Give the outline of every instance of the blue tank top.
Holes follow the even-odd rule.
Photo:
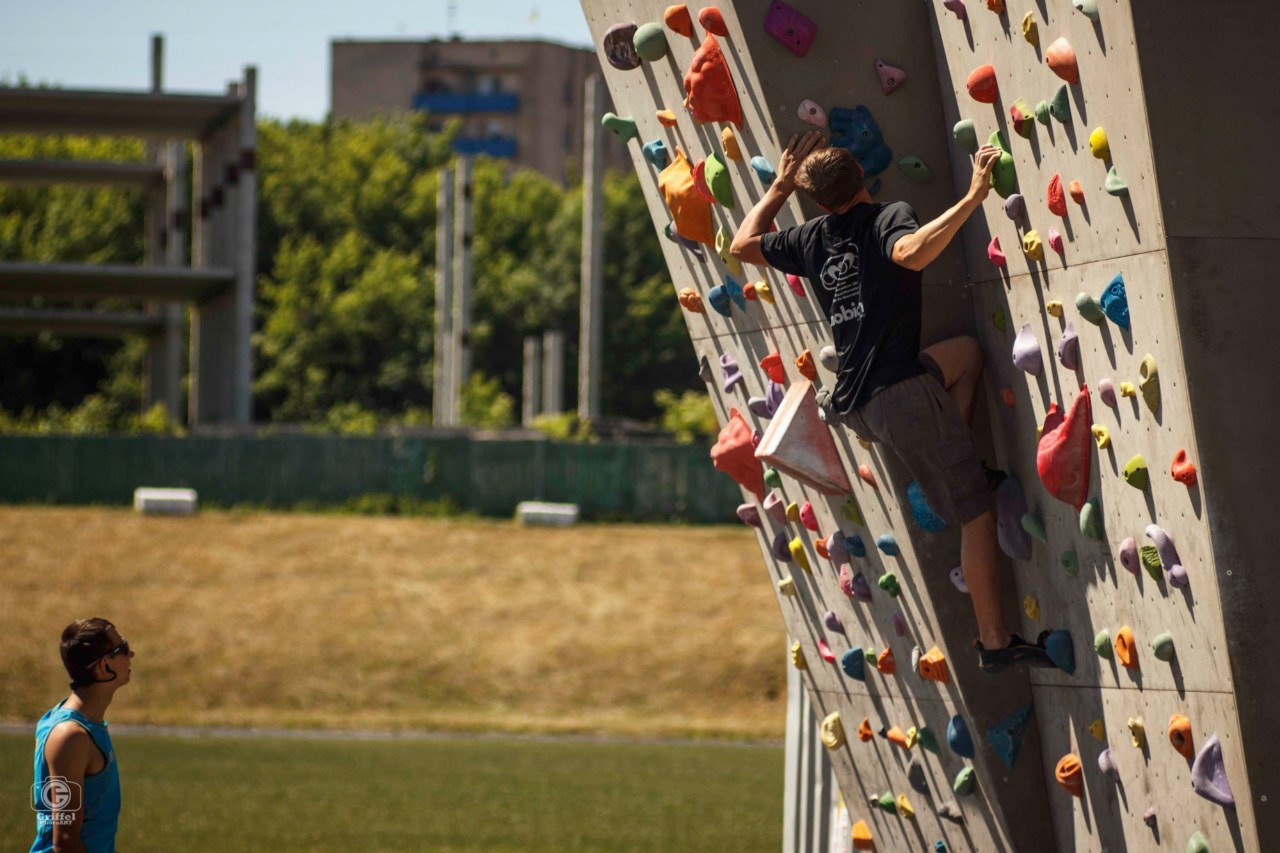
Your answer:
[[[116,832],[121,804],[121,793],[117,763],[106,723],[92,721],[77,711],[63,708],[64,700],[44,714],[37,724],[34,760],[34,777],[33,806],[37,807],[37,834],[29,853],[51,853],[53,846],[52,812],[40,799],[41,790],[56,796],[57,787],[46,787],[50,776],[44,755],[47,739],[56,725],[72,720],[86,730],[105,759],[105,766],[100,772],[84,777],[82,800],[84,818],[81,831],[81,839],[88,853],[114,853]]]

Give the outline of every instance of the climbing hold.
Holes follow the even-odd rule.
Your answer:
[[[1144,812],[1143,819],[1144,823],[1150,828],[1155,829],[1157,824],[1157,814],[1154,807],[1150,807]]]
[[[1062,787],[1075,797],[1083,797],[1083,778],[1081,765],[1079,760],[1074,754],[1066,754],[1057,764],[1055,770],[1055,777]]]
[[[1038,32],[1038,28],[1034,13],[1028,12],[1021,21],[1021,31],[1025,40],[1034,46],[1039,46]]]
[[[776,413],[785,393],[783,386],[770,380],[764,397],[750,397],[748,401],[748,407],[751,412],[759,417],[766,419],[772,419]]]
[[[761,300],[769,304],[775,304],[775,299],[770,286],[767,281],[760,281],[755,284],[755,291]]]
[[[683,288],[678,295],[678,301],[685,309],[693,313],[706,313],[701,296],[693,288]]]
[[[1016,223],[1020,222],[1025,219],[1026,211],[1025,197],[1016,193],[1009,196],[1004,203],[1004,210],[1007,217]]]
[[[943,6],[954,13],[960,21],[967,20],[967,10],[964,4],[963,0],[943,0]]]
[[[1121,397],[1135,397],[1137,394],[1137,389],[1132,383],[1125,381],[1121,381],[1120,386]]]
[[[999,130],[989,137],[988,143],[1000,149],[1001,153],[992,170],[990,177],[990,185],[1001,198],[1007,198],[1015,191],[1017,184],[1016,171],[1012,155]]]
[[[1159,549],[1152,545],[1143,545],[1138,548],[1139,560],[1141,567],[1145,569],[1152,580],[1157,581],[1160,579],[1162,570],[1159,554]],[[1176,568],[1181,569],[1181,565]],[[1183,575],[1185,578],[1185,571]]]
[[[1060,413],[1056,403],[1051,404],[1045,419],[1037,451],[1037,470],[1046,489],[1050,495],[1080,511],[1088,494],[1090,474],[1090,443],[1091,403],[1087,385],[1082,385],[1065,418]]]
[[[969,593],[967,583],[964,578],[963,571],[961,566],[956,566],[951,569],[949,573],[949,578],[958,591],[965,594]]]
[[[1169,662],[1173,657],[1175,651],[1173,638],[1171,633],[1167,632],[1163,632],[1152,639],[1152,647],[1154,656],[1159,660],[1163,662]]]
[[[813,357],[809,349],[805,349],[795,360],[795,365],[802,376],[812,381],[817,380],[817,372]]]
[[[659,187],[672,214],[676,234],[682,238],[710,245],[714,244],[714,234],[710,206],[697,194],[692,169],[683,151],[677,147],[675,159],[659,174]]]
[[[1191,774],[1193,790],[1202,797],[1221,806],[1234,808],[1235,804],[1234,796],[1226,773],[1220,741],[1216,734],[1212,734],[1204,743],[1194,759]]]
[[[750,164],[762,184],[766,186],[771,185],[776,178],[776,172],[767,159],[761,155],[757,155],[751,158]]]
[[[843,517],[860,526],[865,526],[862,514],[854,496],[850,495],[841,507],[841,513]],[[854,556],[863,556],[861,553]],[[849,552],[853,553],[852,547]],[[859,538],[859,546],[861,544]]]
[[[1023,604],[1023,608],[1028,618],[1034,621],[1038,621],[1040,616],[1040,611],[1038,599],[1034,594],[1028,594],[1024,599]]]
[[[981,103],[994,104],[998,93],[998,86],[994,66],[987,64],[975,68],[968,77],[966,85],[968,92],[973,99]]]
[[[800,103],[797,113],[800,119],[825,130],[828,126],[828,118],[826,112],[815,102],[809,99],[805,99]]]
[[[906,749],[906,734],[897,726],[895,725],[890,728],[884,734],[887,740],[891,743],[901,748]]]
[[[905,176],[914,183],[923,184],[932,182],[933,176],[927,165],[917,155],[906,155],[898,161],[898,166]]]
[[[1022,742],[1025,736],[1033,709],[1033,705],[1027,705],[987,729],[987,739],[1007,768],[1012,769],[1019,753]]]
[[[1096,325],[1100,325],[1106,317],[1099,303],[1092,295],[1082,291],[1078,293],[1075,302],[1078,312],[1082,318]]]
[[[1028,259],[1038,262],[1044,259],[1044,253],[1042,240],[1036,231],[1033,229],[1026,232],[1023,237],[1023,250]]]
[[[868,799],[870,803],[878,806],[883,810],[892,813],[896,811],[894,796],[890,790],[878,796],[873,796]]]
[[[855,647],[845,652],[841,658],[841,667],[845,674],[852,678],[861,681],[865,681],[865,659],[861,649]]]
[[[887,592],[890,596],[895,598],[900,595],[901,589],[900,584],[896,576],[893,572],[887,572],[878,579],[877,584],[881,589]]]
[[[759,363],[760,368],[763,369],[770,380],[781,384],[786,382],[786,378],[782,360],[780,354],[775,350],[761,359]]]
[[[1059,556],[1059,564],[1068,575],[1074,577],[1078,575],[1079,569],[1079,559],[1076,550],[1068,550],[1063,552]]]
[[[771,552],[775,558],[782,562],[787,563],[793,562],[789,545],[790,541],[786,530],[781,530],[776,534],[771,546]]]
[[[858,159],[863,169],[864,177],[868,179],[886,169],[892,160],[892,152],[885,143],[883,133],[867,107],[861,105],[852,109],[835,107],[830,114],[830,125],[833,132],[830,142],[833,146],[845,148]],[[869,190],[874,195],[876,191],[874,183]]]
[[[705,179],[715,200],[725,207],[732,209],[734,205],[731,183],[729,173],[725,164],[716,154],[710,153],[705,160]]]
[[[1119,556],[1122,567],[1131,573],[1137,576],[1140,566],[1137,546],[1134,538],[1128,537],[1123,541],[1119,547]]]
[[[1158,373],[1154,357],[1148,353],[1143,358],[1139,367],[1140,378],[1138,386],[1149,409],[1154,413],[1158,410],[1160,402],[1160,387]]]
[[[817,26],[813,21],[781,0],[776,0],[772,3],[764,25],[766,32],[797,56],[803,58],[808,52],[816,36]]]
[[[1144,720],[1140,717],[1132,717],[1128,719],[1126,724],[1130,732],[1130,741],[1132,746],[1139,749],[1144,748],[1146,741]]]
[[[1072,3],[1075,8],[1091,20],[1095,22],[1099,20],[1099,14],[1096,0],[1072,0]]]
[[[913,481],[908,485],[907,494],[913,517],[922,530],[931,533],[936,533],[946,529],[947,523],[932,510],[922,488],[917,481]]]
[[[851,558],[845,545],[845,538],[840,530],[838,529],[825,540],[825,548],[828,554],[828,558],[838,565],[847,562]]]
[[[818,525],[815,512],[811,503],[807,501],[799,508],[799,518],[804,527],[815,532],[818,530]]]
[[[1073,85],[1079,82],[1079,74],[1075,52],[1065,37],[1061,37],[1048,46],[1045,53],[1045,61],[1053,72],[1067,83]]]
[[[828,629],[842,634],[846,633],[844,626],[838,615],[833,611],[827,611],[824,615],[823,619],[824,623]]]
[[[636,69],[641,63],[641,57],[637,52],[634,42],[638,27],[633,23],[620,23],[610,26],[603,37],[603,48],[606,59],[614,68],[624,71]]]
[[[905,793],[899,795],[896,800],[896,810],[900,817],[909,819],[914,817],[914,810]]]
[[[907,79],[903,70],[878,59],[874,65],[879,77],[883,94],[890,95],[900,87]]]
[[[728,421],[719,434],[716,444],[712,447],[710,454],[714,467],[727,474],[742,486],[756,495],[757,499],[764,499],[764,488],[760,463],[756,460],[752,439],[752,429],[737,408],[730,408]]]
[[[1096,635],[1094,641],[1094,647],[1095,651],[1099,657],[1108,660],[1113,659],[1113,649],[1110,635],[1108,629],[1102,629]]]
[[[884,674],[889,675],[894,674],[895,668],[893,652],[891,648],[887,647],[880,652],[876,659],[876,666],[878,670]]]
[[[1099,742],[1104,742],[1105,738],[1105,734],[1103,721],[1100,719],[1095,719],[1087,728],[1091,735]]]
[[[721,135],[722,148],[727,158],[734,161],[741,161],[742,157],[740,148],[732,127],[727,126],[723,128]]]
[[[788,520],[792,522],[799,522],[799,503],[794,501],[787,504],[786,509],[786,515]]]
[[[736,513],[740,520],[745,524],[749,526],[762,527],[762,523],[758,508],[755,504],[749,503],[745,503],[738,506]]]
[[[1074,674],[1075,668],[1075,662],[1074,649],[1070,633],[1065,630],[1055,630],[1048,633],[1044,640],[1045,649],[1052,662],[1061,670],[1069,675]]]
[[[1063,316],[1063,305],[1061,301],[1057,300],[1051,300],[1046,303],[1046,311],[1050,316],[1059,317],[1059,318]]]
[[[1007,329],[1005,312],[1003,308],[997,308],[992,315],[993,323],[1000,332],[1004,333]]]
[[[656,168],[661,170],[667,166],[670,158],[664,141],[660,139],[656,139],[642,145],[642,152],[644,159]]]
[[[768,467],[764,469],[763,478],[765,485],[771,488],[779,488],[782,484],[782,480],[778,470],[772,467]]]
[[[1029,560],[1033,551],[1030,537],[1021,526],[1021,518],[1027,511],[1025,496],[1016,475],[1010,474],[996,487],[995,494],[997,513],[998,541],[1003,552],[1014,560]]]
[[[1012,389],[1008,388],[1001,389],[1001,395],[1003,402],[1008,406],[1013,408],[1016,404],[1016,398]]]
[[[1171,465],[1171,476],[1177,481],[1189,487],[1195,486],[1197,482],[1197,470],[1195,465],[1189,460],[1185,449],[1178,449]]]
[[[723,37],[729,37],[727,26],[719,9],[714,6],[709,6],[702,9],[698,15],[698,20],[702,27],[712,34]]]
[[[818,650],[821,658],[826,662],[831,663],[835,663],[835,658],[834,654],[823,638],[818,638]]]
[[[852,829],[852,841],[854,849],[859,850],[874,850],[874,842],[869,828],[865,820],[858,820],[854,825]]]
[[[787,521],[785,514],[785,507],[782,497],[775,491],[771,491],[769,495],[764,499],[763,508],[767,514],[780,524],[785,524]]]
[[[953,783],[952,788],[953,792],[958,796],[967,796],[973,793],[976,786],[976,776],[974,768],[966,765],[958,773]]]
[[[1104,189],[1109,195],[1116,196],[1128,195],[1128,189],[1127,185],[1119,176],[1116,169],[1113,165],[1108,172],[1104,182]]]
[[[928,794],[929,792],[927,777],[922,759],[918,755],[912,757],[907,769],[907,776],[909,784],[916,792],[923,794]],[[914,728],[908,732],[909,738]]]
[[[948,743],[953,752],[964,758],[974,758],[974,749],[972,739],[964,719],[959,715],[954,715],[948,724],[947,737]]]
[[[1099,299],[1101,309],[1104,315],[1121,329],[1128,329],[1130,324],[1128,302],[1122,273],[1118,273],[1109,283]]]
[[[661,25],[651,22],[640,25],[636,30],[633,37],[633,45],[636,52],[642,59],[652,62],[659,60],[668,53],[668,45],[666,37]]]
[[[1197,830],[1188,841],[1186,848],[1186,853],[1211,853],[1211,849],[1206,838],[1201,831]]]
[[[1117,402],[1114,384],[1111,378],[1105,377],[1099,380],[1098,387],[1100,398],[1105,404],[1113,409],[1117,407]]]
[[[756,283],[752,282],[745,282],[742,287],[745,298],[749,301],[755,301],[758,297],[756,291]]]
[[[790,646],[790,655],[794,668],[802,670],[807,669],[807,663],[800,642],[796,641]]]
[[[601,123],[604,128],[614,133],[624,144],[633,139],[638,138],[638,132],[636,123],[634,119],[621,117],[612,112],[607,112],[602,116]]]
[[[1109,431],[1106,426],[1099,424],[1094,424],[1090,427],[1098,449],[1105,449],[1109,447],[1111,442]]]
[[[708,300],[713,308],[720,314],[727,318],[731,316],[731,305],[737,303],[744,311],[746,300],[740,285],[730,276],[726,276],[724,283],[711,288],[708,292]]]
[[[714,35],[709,32],[702,44],[693,56],[683,81],[686,94],[684,105],[698,123],[720,122],[731,122],[740,128],[742,124],[741,104],[725,58]]]
[[[1005,267],[1007,263],[1007,259],[1000,246],[998,235],[992,237],[987,250],[989,260],[998,267]]]
[[[726,266],[732,276],[740,277],[744,274],[741,262],[730,253],[732,237],[722,225],[716,233],[715,242],[715,248],[720,259]],[[740,285],[733,283],[731,291],[735,302],[739,304],[739,307],[745,310],[745,295]],[[732,198],[727,206],[731,207]]]
[[[1025,139],[1029,139],[1033,131],[1032,123],[1034,118],[1033,112],[1022,98],[1018,98],[1010,108],[1010,117],[1015,133]]]
[[[675,114],[671,111],[666,109],[656,110],[655,114],[660,124],[665,127],[673,127],[678,123]]]
[[[942,652],[936,646],[920,657],[918,669],[919,674],[922,679],[945,684],[949,682],[949,670]]]
[[[797,595],[797,592],[793,578],[788,577],[779,580],[777,585],[780,593],[786,596],[793,596]]]
[[[1072,323],[1068,320],[1057,346],[1057,355],[1061,364],[1069,370],[1079,370],[1079,345],[1078,336]]]
[[[969,119],[962,119],[953,126],[953,137],[963,150],[971,155],[976,153],[979,147],[974,122]]]
[[[1174,713],[1171,717],[1168,729],[1168,737],[1172,745],[1184,758],[1192,759],[1194,755],[1193,737],[1189,719],[1182,714]]]
[[[1012,353],[1014,365],[1028,374],[1037,376],[1043,373],[1043,360],[1038,341],[1031,329],[1030,323],[1025,323],[1015,339]]]
[[[998,15],[1003,15],[1006,10],[1005,0],[986,0],[987,9]]]
[[[889,556],[900,556],[900,549],[893,534],[887,533],[876,538],[876,546],[885,554]]]
[[[919,675],[919,665],[922,653],[920,647],[917,645],[913,645],[911,653],[911,658],[910,663],[911,667],[911,671],[915,672]]]
[[[1069,125],[1072,121],[1070,107],[1069,90],[1067,85],[1063,84],[1055,93],[1049,104],[1049,111],[1051,116],[1060,123]]]
[[[1064,242],[1062,234],[1054,227],[1050,226],[1048,230],[1048,243],[1051,249],[1061,257],[1064,256]]]
[[[1148,470],[1144,457],[1140,454],[1136,454],[1125,464],[1122,475],[1126,483],[1140,490],[1145,490],[1149,482]]]
[[[1155,524],[1149,524],[1145,531],[1145,535],[1152,541],[1157,552],[1161,566],[1168,575],[1170,585],[1176,588],[1182,588],[1188,585],[1188,579],[1172,537],[1167,531]]]
[[[1066,197],[1063,189],[1060,175],[1056,172],[1051,179],[1047,192],[1047,203],[1051,212],[1060,217],[1065,217],[1067,213]]]
[[[1115,782],[1119,781],[1119,770],[1115,763],[1111,748],[1106,748],[1099,754],[1098,761],[1098,766],[1101,773],[1111,781]]]
[[[798,276],[792,274],[786,274],[786,280],[793,293],[800,297],[806,296],[802,280]]]
[[[874,474],[868,464],[864,463],[858,466],[858,473],[860,478],[874,489],[879,489]]]
[[[1085,198],[1083,188],[1078,180],[1072,180],[1068,187],[1068,192],[1073,201],[1078,205],[1083,205]]]
[[[1024,530],[1035,539],[1042,542],[1047,542],[1047,536],[1044,524],[1040,514],[1036,511],[1031,511],[1026,513],[1021,517],[1020,522]]]
[[[872,600],[870,584],[863,573],[857,572],[851,578],[849,584],[851,592],[850,598],[866,603]],[[842,566],[842,578],[847,568]]]
[[[820,738],[825,747],[833,750],[843,747],[846,741],[843,726],[838,712],[833,712],[825,717],[820,723]]]
[[[1091,133],[1089,137],[1090,150],[1095,158],[1103,160],[1110,160],[1110,149],[1107,135],[1105,131],[1102,127],[1097,127]]]
[[[664,13],[664,22],[668,28],[687,37],[693,37],[693,26],[690,14],[685,4],[668,6]]]
[[[834,373],[838,370],[838,356],[835,347],[831,345],[826,345],[820,349],[818,356],[818,361],[826,369]]]
[[[1114,639],[1114,645],[1116,656],[1120,663],[1127,668],[1134,669],[1138,668],[1138,663],[1136,645],[1131,628],[1126,625],[1119,629]]]

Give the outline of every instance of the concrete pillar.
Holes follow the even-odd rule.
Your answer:
[[[599,124],[602,113],[605,88],[600,76],[593,74],[586,79],[584,98],[583,190],[584,195],[582,224],[578,414],[581,419],[594,419],[600,416],[600,400],[603,310],[603,202],[602,187],[603,165],[603,130]]]
[[[452,334],[454,239],[454,174],[451,167],[444,167],[438,173],[436,237],[435,325],[434,342],[432,410],[434,425],[451,425],[449,405],[451,399],[450,384],[452,377]]]
[[[461,394],[467,383],[471,372],[471,356],[469,342],[472,308],[472,183],[473,163],[471,157],[459,157],[457,166],[456,201],[456,221],[454,239],[454,281],[451,358],[452,375],[450,386],[451,425],[461,424]]]
[[[236,170],[231,174],[237,178],[235,195],[236,209],[228,212],[235,231],[235,303],[232,396],[232,419],[237,424],[249,424],[252,419],[252,394],[253,360],[252,344],[253,318],[256,288],[256,236],[257,214],[256,167],[256,66],[245,66],[241,91],[239,131],[237,143],[232,152]]]
[[[163,403],[167,412],[175,420],[182,420],[182,379],[184,330],[185,322],[183,305],[175,302],[161,302],[152,306],[162,319],[162,330],[150,342],[148,357],[145,406],[149,407],[157,402]],[[164,170],[163,222],[160,230],[163,246],[161,262],[169,266],[179,267],[187,265],[187,245],[189,221],[185,191],[189,183],[185,147],[181,142],[168,141],[161,154]]]
[[[545,331],[543,337],[543,387],[542,398],[543,412],[556,415],[564,410],[564,333],[560,331]]]
[[[530,427],[537,415],[541,414],[542,394],[542,342],[538,336],[525,336],[523,346],[523,372],[521,408],[521,422],[523,426]]]
[[[835,850],[831,843],[843,841],[844,833],[833,833],[839,799],[839,792],[827,751],[821,741],[819,727],[798,670],[791,666],[788,649],[787,669],[788,697],[784,759],[785,772],[783,853],[815,853]],[[853,738],[854,732],[846,726],[846,735]]]

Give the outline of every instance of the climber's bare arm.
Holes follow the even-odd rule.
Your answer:
[[[781,157],[777,176],[762,198],[746,216],[738,229],[730,248],[730,253],[738,260],[760,266],[768,266],[761,252],[760,245],[762,236],[771,230],[777,214],[795,189],[795,179],[801,164],[812,151],[827,144],[820,131],[809,131],[802,136],[793,134]]]
[[[892,260],[898,265],[917,271],[922,270],[939,256],[975,209],[979,207],[990,191],[990,174],[1000,155],[999,149],[988,145],[980,148],[975,157],[975,166],[969,190],[963,198],[940,216],[920,227],[917,231],[899,238],[893,247]]]

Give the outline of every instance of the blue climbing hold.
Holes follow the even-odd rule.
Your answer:
[[[751,158],[750,165],[756,173],[761,183],[767,186],[771,185],[777,176],[775,170],[766,158],[761,155],[757,155]]]
[[[917,481],[912,481],[908,486],[907,495],[915,521],[925,532],[933,533],[940,532],[946,528],[947,523],[932,510],[922,489]]]
[[[974,747],[970,733],[964,720],[960,715],[954,715],[948,724],[947,737],[949,745],[953,752],[962,757],[969,758],[974,758]]]
[[[1033,709],[1033,705],[1027,705],[990,727],[987,732],[987,739],[1007,768],[1012,769],[1018,755]]]
[[[861,647],[855,647],[846,651],[841,658],[841,668],[849,677],[860,681],[865,681],[865,658]]]
[[[1044,643],[1047,654],[1056,666],[1069,675],[1074,674],[1075,668],[1074,650],[1070,633],[1065,630],[1056,630],[1049,633]]]
[[[790,537],[788,531],[784,529],[779,531],[772,543],[771,550],[774,557],[780,561],[786,563],[790,563],[792,558],[790,550]]]
[[[1122,273],[1117,273],[1105,289],[1099,300],[1103,311],[1107,318],[1122,329],[1128,329],[1130,325],[1129,311],[1124,281]]]
[[[642,145],[642,152],[645,160],[656,168],[661,169],[666,167],[669,162],[669,155],[664,141],[660,139],[656,139]]]
[[[866,556],[867,551],[862,539],[857,533],[853,535],[844,537],[844,544],[846,549],[851,556],[857,558],[862,558]]]
[[[832,134],[830,142],[832,146],[845,148],[862,164],[865,179],[885,171],[892,159],[892,152],[885,143],[882,132],[869,110],[864,106],[860,105],[855,108],[835,108],[830,111],[829,124]]]
[[[877,547],[885,554],[889,556],[900,556],[900,550],[895,538],[892,534],[884,534],[877,538],[876,543]]]
[[[740,309],[745,311],[746,305],[745,293],[740,285],[730,277],[726,276],[724,283],[710,289],[708,293],[708,300],[716,311],[727,318],[731,315],[731,304],[737,304]]]

